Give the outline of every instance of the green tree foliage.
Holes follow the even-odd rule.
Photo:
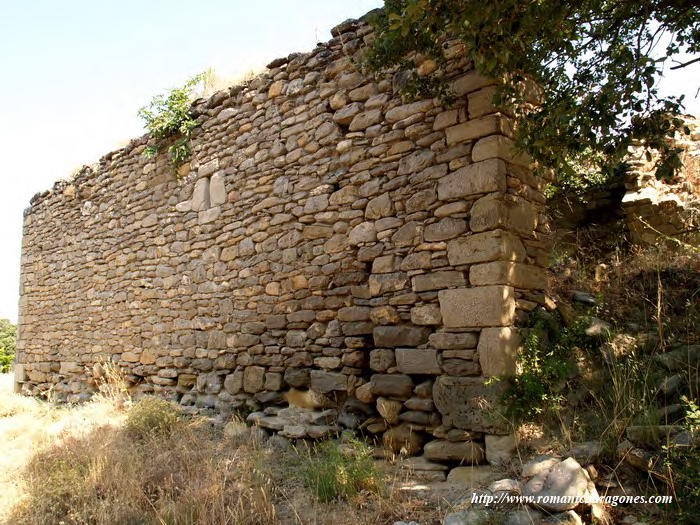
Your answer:
[[[16,339],[16,327],[6,319],[0,319],[0,373],[4,373],[9,372],[11,364],[15,357]]]
[[[682,111],[683,97],[661,96],[658,89],[663,68],[700,67],[700,10],[694,0],[579,0],[575,2],[556,0],[494,0],[486,3],[473,0],[385,0],[385,9],[372,19],[377,35],[366,59],[370,70],[379,71],[393,67],[403,68],[410,52],[419,52],[440,61],[444,60],[440,43],[447,38],[459,38],[466,44],[468,56],[479,73],[503,81],[494,101],[522,118],[515,140],[541,167],[555,169],[560,176],[575,176],[580,165],[609,169],[619,164],[634,141],[661,152],[656,171],[659,178],[670,177],[681,164],[678,150],[668,145],[665,139],[684,126],[675,115]],[[539,87],[533,98],[532,82]]]
[[[154,97],[148,106],[141,108],[138,113],[139,117],[144,120],[146,127],[156,144],[146,148],[144,152],[147,156],[153,156],[167,145],[167,150],[172,166],[176,169],[188,160],[191,154],[189,143],[191,133],[199,124],[193,117],[190,110],[195,90],[206,82],[208,73],[204,72],[189,79],[183,86],[169,90],[166,94],[160,94]]]

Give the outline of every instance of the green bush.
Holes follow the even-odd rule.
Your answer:
[[[146,438],[170,434],[180,420],[180,414],[176,406],[166,400],[152,396],[149,396],[142,399],[129,409],[126,420],[125,427],[129,433],[139,438]]]
[[[5,373],[9,372],[12,363],[15,357],[16,341],[16,327],[6,319],[0,319],[0,373]]]
[[[191,103],[194,96],[195,89],[205,81],[205,74],[200,74],[191,78],[181,87],[169,90],[167,95],[156,95],[148,105],[139,110],[138,116],[144,120],[146,127],[156,144],[147,147],[143,153],[151,158],[167,144],[167,153],[174,169],[185,163],[191,154],[189,143],[191,132],[200,124],[193,117],[190,110]]]
[[[558,317],[542,312],[534,315],[523,339],[522,350],[517,357],[518,373],[513,379],[509,387],[504,394],[504,400],[509,416],[520,421],[531,420],[548,410],[556,410],[564,399],[562,392],[565,381],[571,374],[574,368],[572,356],[576,347],[582,348],[591,344],[590,338],[585,337],[585,329],[589,323],[589,318],[581,317],[569,327],[562,327]]]
[[[313,490],[319,499],[324,502],[349,498],[364,490],[374,492],[378,491],[381,485],[381,477],[375,467],[370,448],[358,440],[352,440],[348,444],[342,445],[332,439],[318,444],[304,460],[301,466],[301,476],[306,486]]]

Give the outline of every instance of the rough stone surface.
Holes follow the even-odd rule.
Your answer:
[[[79,402],[93,396],[103,363],[112,362],[121,369],[135,398],[148,394],[178,400],[187,413],[211,416],[254,408],[256,427],[282,433],[271,441],[288,447],[290,439],[317,439],[337,430],[367,428],[394,450],[419,455],[424,443],[437,439],[484,448],[485,436],[507,433],[490,419],[496,386],[484,384],[485,377],[503,368],[504,349],[492,334],[502,334],[543,300],[540,264],[547,260],[544,182],[510,151],[511,118],[494,109],[489,96],[495,83],[476,74],[457,45],[439,68],[459,96],[449,109],[434,98],[405,103],[395,89],[405,78],[405,73],[366,76],[355,67],[355,55],[374,35],[365,20],[352,20],[335,27],[336,38],[307,52],[276,60],[259,77],[194,102],[191,110],[199,125],[190,138],[191,157],[174,178],[165,150],[152,160],[142,154],[154,140],[142,136],[31,200],[24,216],[19,329],[15,390],[35,396],[50,390],[58,401]],[[389,424],[377,411],[378,396],[398,407]],[[417,68],[426,75],[438,65],[425,60]],[[338,413],[333,418],[320,414],[333,402]]]
[[[457,289],[451,290],[440,290],[439,295],[440,308],[444,325],[448,327],[477,327],[504,326],[512,324],[515,311],[515,301],[512,287],[506,286],[484,286],[482,287]]]

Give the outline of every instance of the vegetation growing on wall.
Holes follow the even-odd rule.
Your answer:
[[[171,89],[167,93],[155,96],[149,104],[139,110],[138,114],[144,121],[146,127],[155,143],[148,146],[143,153],[148,156],[153,156],[165,149],[172,165],[175,170],[187,161],[191,154],[189,142],[192,131],[199,125],[190,110],[191,104],[196,88],[206,81],[206,73],[202,73],[191,78],[181,87]]]
[[[488,3],[458,0],[385,0],[385,11],[375,16],[376,38],[367,58],[370,69],[404,68],[407,53],[416,52],[441,60],[442,52],[439,44],[446,36],[459,38],[466,43],[468,57],[481,75],[504,80],[494,101],[524,118],[517,131],[517,143],[543,168],[551,168],[564,175],[576,176],[579,165],[596,165],[602,170],[614,169],[635,139],[660,152],[656,173],[659,178],[669,177],[681,164],[679,151],[664,140],[683,127],[682,120],[669,116],[682,111],[683,97],[660,96],[659,85],[664,68],[699,67],[700,55],[700,12],[691,0],[649,0],[630,2],[602,0],[584,0],[580,2],[503,0]],[[535,94],[531,80],[540,87]]]
[[[10,368],[15,356],[16,338],[16,326],[5,319],[0,319],[0,373],[4,373],[9,372]]]

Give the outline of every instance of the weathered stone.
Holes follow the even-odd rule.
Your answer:
[[[355,115],[349,125],[349,130],[354,131],[363,130],[381,121],[382,119],[382,113],[380,109],[372,109]]]
[[[461,124],[446,128],[447,145],[451,145],[472,140],[489,135],[500,134],[508,136],[512,135],[512,124],[509,119],[499,114],[494,114],[471,120]]]
[[[438,196],[440,200],[445,200],[485,193],[505,191],[506,185],[506,167],[505,162],[499,159],[490,159],[466,166],[442,178],[438,185]]]
[[[310,373],[311,387],[312,389],[322,393],[327,393],[333,391],[347,391],[347,376],[341,373],[316,370],[312,370]]]
[[[218,206],[227,202],[228,195],[225,187],[224,176],[220,173],[216,173],[210,178],[209,193],[209,198],[211,206]]]
[[[442,320],[438,305],[431,304],[429,305],[424,305],[415,307],[411,309],[411,322],[416,325],[440,325]]]
[[[255,366],[250,366],[245,368],[243,378],[243,388],[245,392],[252,393],[259,392],[263,387],[265,370],[263,367]]]
[[[459,219],[448,217],[442,219],[436,223],[431,224],[426,227],[424,231],[424,240],[427,242],[431,242],[444,241],[458,236],[466,231],[467,227],[466,221]]]
[[[483,328],[480,334],[478,347],[479,361],[484,377],[505,377],[514,376],[516,369],[516,362],[518,349],[520,342],[520,338],[516,329],[508,327],[498,327],[494,328]]]
[[[454,239],[448,243],[448,261],[453,265],[470,264],[495,260],[514,261],[522,261],[525,257],[525,250],[520,240],[514,234],[501,230],[495,230]]]
[[[523,496],[539,498],[537,506],[549,511],[562,512],[573,509],[583,502],[591,502],[593,498],[599,496],[587,472],[571,457],[532,478],[525,486],[523,490]]]
[[[424,456],[431,461],[455,461],[464,464],[476,464],[483,463],[485,459],[484,447],[477,443],[469,441],[459,442],[452,442],[445,440],[434,440],[427,443],[424,448]]]
[[[391,428],[384,433],[382,438],[384,446],[389,450],[400,453],[404,455],[411,456],[416,454],[420,451],[423,444],[423,439],[421,435],[412,429],[407,423]]]
[[[497,284],[507,284],[517,288],[536,289],[542,290],[546,288],[547,280],[545,270],[536,266],[513,262],[503,261],[496,261],[487,263],[470,266],[469,281],[472,286],[479,286]]]
[[[396,357],[397,367],[400,372],[407,374],[440,374],[441,370],[438,361],[437,350],[432,349],[412,348],[398,348],[396,351]]]
[[[310,383],[310,373],[308,369],[287,368],[284,373],[284,381],[291,386],[297,388],[307,387]]]
[[[207,210],[211,204],[210,202],[209,179],[205,178],[202,178],[196,181],[191,201],[192,210],[197,211]]]
[[[457,484],[464,489],[474,488],[482,486],[499,477],[500,473],[491,466],[481,465],[474,465],[472,466],[462,466],[453,468],[449,473],[447,477],[447,482],[451,484]]]
[[[481,139],[472,147],[472,158],[473,162],[480,162],[488,159],[497,158],[516,165],[527,166],[530,164],[530,159],[524,154],[517,151],[512,140],[502,135],[492,135]]]
[[[467,283],[462,272],[454,271],[438,271],[434,272],[415,276],[412,281],[413,290],[417,292],[432,290],[437,290],[445,288],[463,286]]]
[[[413,382],[409,376],[396,374],[374,374],[371,378],[371,390],[373,394],[383,396],[398,398],[408,398],[413,390]]]
[[[351,230],[348,236],[348,240],[349,244],[355,245],[366,242],[372,242],[376,240],[376,231],[373,222],[364,222],[359,224]]]
[[[389,194],[385,193],[369,201],[365,211],[365,218],[370,219],[377,219],[389,216],[393,213],[394,209],[393,202]]]
[[[533,232],[537,225],[537,212],[531,204],[523,199],[514,198],[509,200],[502,200],[491,195],[477,200],[472,207],[470,222],[470,227],[473,232],[479,232],[501,228],[519,233]]]
[[[355,117],[357,115],[361,112],[362,108],[362,103],[356,102],[347,105],[337,110],[333,116],[333,120],[337,123],[343,125],[349,125]]]
[[[505,326],[513,324],[515,309],[515,304],[513,288],[506,286],[485,286],[474,288],[446,290],[441,290],[438,294],[444,327],[475,327]]]
[[[426,342],[428,338],[429,333],[428,329],[409,326],[379,326],[374,328],[373,333],[375,346],[380,347],[417,346]]]
[[[507,387],[507,383],[503,381],[488,383],[482,378],[441,376],[436,379],[433,391],[433,401],[443,417],[443,424],[448,423],[460,429],[483,432],[499,435],[507,435],[508,423],[505,415],[505,410],[500,401],[500,396]]]
[[[472,333],[434,333],[429,336],[429,344],[433,347],[439,349],[448,350],[465,349],[476,348],[478,339],[476,335]]]
[[[485,448],[486,460],[493,465],[504,465],[509,464],[517,447],[517,439],[515,434],[511,434],[502,436],[492,435],[487,434],[484,438],[485,440]]]

